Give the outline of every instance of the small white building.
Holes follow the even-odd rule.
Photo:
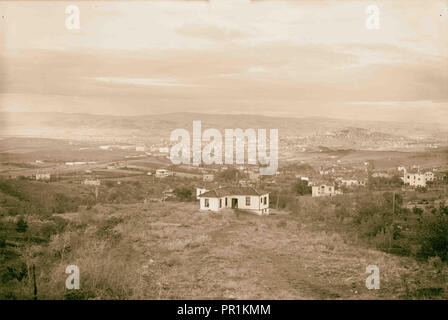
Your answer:
[[[136,151],[139,152],[145,152],[145,146],[136,146]]]
[[[405,172],[403,180],[404,184],[414,187],[426,187],[426,175],[422,173],[416,172]]]
[[[429,181],[433,181],[435,180],[435,176],[433,172],[429,171],[424,173],[427,183]]]
[[[99,186],[101,183],[99,179],[85,179],[83,182],[84,185],[92,185]]]
[[[346,187],[350,187],[365,186],[365,181],[361,180],[351,179],[341,179],[339,180],[341,185]]]
[[[334,186],[332,185],[321,184],[319,185],[312,186],[312,197],[327,196],[333,196],[337,194],[337,193]]]
[[[372,177],[377,178],[389,178],[392,176],[388,173],[384,172],[374,172],[372,175]]]
[[[164,178],[169,176],[170,174],[170,172],[166,169],[157,169],[155,173],[155,176],[158,178]]]
[[[47,180],[47,181],[51,179],[51,174],[49,173],[36,173],[36,180]]]
[[[269,193],[259,192],[251,187],[222,187],[210,191],[206,191],[196,196],[200,199],[200,210],[218,212],[225,208],[239,209],[251,211],[260,215],[269,214]]]
[[[214,175],[212,174],[204,174],[202,178],[203,181],[206,182],[212,182],[214,179]]]

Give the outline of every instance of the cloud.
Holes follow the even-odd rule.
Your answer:
[[[166,86],[170,87],[175,86],[189,86],[179,82],[175,80],[169,79],[165,79],[143,78],[122,78],[100,77],[95,77],[92,79],[102,82],[109,83],[124,84],[128,84],[146,86]]]
[[[232,40],[239,39],[246,37],[247,35],[242,32],[238,30],[234,30],[226,28],[222,28],[215,26],[210,25],[206,26],[198,25],[186,25],[181,28],[177,29],[178,33],[184,36],[199,38],[210,40],[216,42],[223,42]]]

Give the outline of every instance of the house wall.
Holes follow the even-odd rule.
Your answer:
[[[219,211],[219,207],[218,209],[219,203],[218,198],[205,198],[200,198],[200,210],[211,211]],[[209,207],[206,207],[205,205],[206,199],[210,200],[209,201]]]
[[[238,208],[244,210],[249,210],[257,213],[258,214],[269,214],[269,195],[268,193],[261,196],[250,196],[250,205],[246,205],[246,196],[242,195],[230,196],[218,198],[208,198],[200,197],[200,210],[211,211],[219,211],[225,208],[232,208],[232,199],[238,199]],[[205,207],[205,199],[209,199],[209,208]],[[266,204],[260,200],[266,198]],[[220,208],[219,203],[220,199],[222,205]],[[227,207],[225,201],[227,197]]]
[[[331,196],[336,194],[334,186],[320,185],[318,186],[313,186],[312,189],[312,195],[313,197],[322,196]],[[323,187],[325,188],[322,188]]]
[[[410,186],[419,187],[417,186],[425,187],[426,185],[426,178],[424,174],[420,174],[416,173],[416,174],[407,173],[404,177],[405,178],[404,181],[405,184],[409,184]]]
[[[238,208],[244,210],[248,210],[253,211],[259,214],[269,214],[269,195],[268,193],[260,196],[247,196],[250,197],[250,205],[246,205],[246,196],[242,195],[240,195],[228,196],[228,206],[226,206],[232,208],[232,199],[236,198],[237,200],[238,198]],[[266,197],[266,205],[260,201],[265,197]]]
[[[199,195],[200,195],[208,191],[207,189],[203,188],[196,188],[196,198],[199,199]]]

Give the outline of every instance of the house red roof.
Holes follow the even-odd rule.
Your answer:
[[[247,196],[254,195],[259,196],[267,193],[258,192],[255,188],[251,187],[223,187],[208,191],[198,196],[201,197],[218,198],[233,195],[242,195]]]

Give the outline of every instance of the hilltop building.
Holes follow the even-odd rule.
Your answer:
[[[329,196],[333,196],[337,194],[341,194],[341,192],[336,190],[335,189],[334,185],[320,184],[318,185],[312,186],[312,197]]]
[[[269,214],[269,193],[264,192],[260,192],[251,187],[221,187],[210,191],[197,190],[197,196],[200,201],[200,210],[218,212],[225,208],[240,209],[250,211],[260,215]]]

